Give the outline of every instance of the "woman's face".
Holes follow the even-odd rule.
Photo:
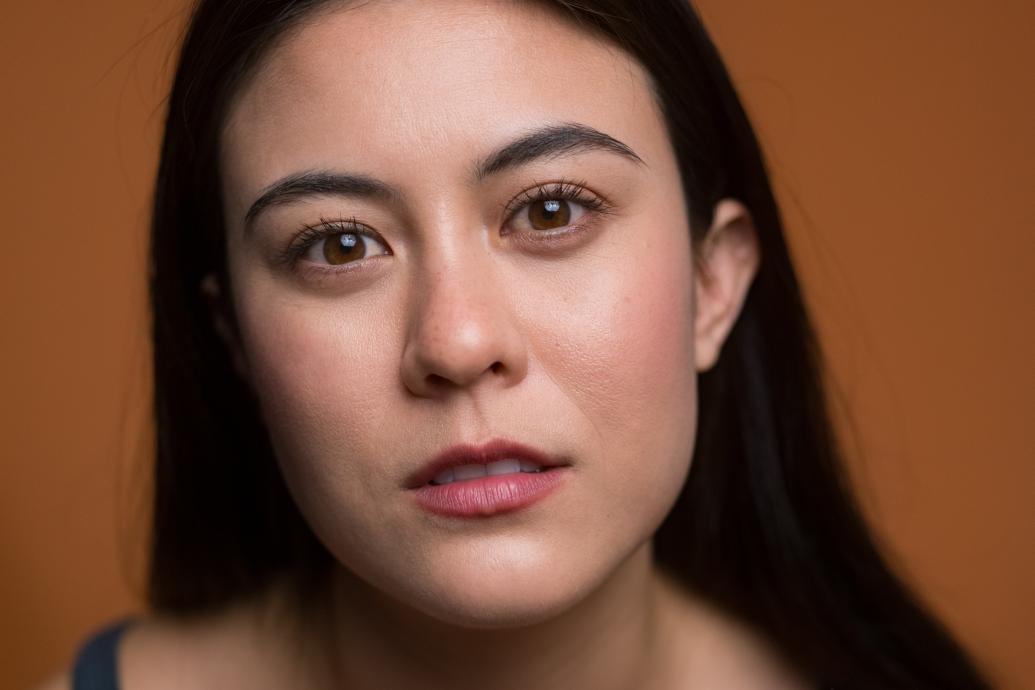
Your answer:
[[[376,1],[317,15],[275,47],[237,96],[225,126],[222,157],[231,282],[242,353],[290,491],[317,535],[342,564],[395,599],[442,620],[481,628],[532,622],[560,612],[599,586],[626,558],[646,545],[677,497],[687,475],[695,436],[696,403],[691,258],[688,223],[677,165],[644,70],[629,57],[546,8],[529,3]],[[499,437],[532,446],[566,465],[553,491],[521,509],[469,517],[443,516],[422,508],[408,482],[433,456],[458,443],[480,444]]]

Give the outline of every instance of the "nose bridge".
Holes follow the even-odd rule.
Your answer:
[[[484,234],[469,220],[462,222],[460,213],[424,226],[422,248],[415,271],[408,337],[402,365],[404,381],[411,390],[420,395],[428,395],[443,388],[470,386],[483,377],[500,377],[510,380],[524,375],[527,366],[522,336],[513,321],[508,299],[500,282],[490,249],[484,242]]]

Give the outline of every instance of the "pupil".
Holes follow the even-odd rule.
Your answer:
[[[330,265],[338,265],[346,263],[352,260],[363,258],[364,247],[357,233],[342,233],[337,235],[337,239],[331,238],[324,242],[324,257]]]
[[[545,200],[533,205],[530,209],[529,214],[531,223],[534,228],[541,230],[563,227],[570,222],[570,208],[568,203],[562,200]]]

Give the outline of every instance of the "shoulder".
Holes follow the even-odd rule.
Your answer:
[[[263,640],[260,614],[253,603],[189,617],[176,617],[157,615],[141,616],[95,630],[82,640],[72,667],[35,686],[32,690],[73,690],[80,660],[89,658],[91,668],[98,663],[109,670],[114,661],[114,679],[107,670],[102,672],[105,687],[114,682],[119,690],[180,690],[187,687],[251,687],[259,690],[272,680],[269,670],[267,651],[269,644]],[[241,668],[250,669],[260,679],[240,686],[242,678]],[[111,661],[98,659],[109,654]]]
[[[292,686],[299,671],[294,665],[298,657],[290,634],[294,628],[281,605],[283,601],[270,594],[202,615],[176,617],[155,615],[139,620],[125,632],[119,648],[118,669],[121,690],[167,690],[197,687],[248,687],[254,690]]]
[[[678,660],[672,664],[674,678],[684,679],[683,684],[677,683],[672,687],[733,687],[745,690],[813,690],[815,684],[779,654],[774,645],[759,632],[685,589],[670,578],[663,578],[663,596],[667,603],[664,612],[677,651],[673,656]]]
[[[131,619],[122,619],[93,630],[81,639],[75,653],[72,664],[67,670],[48,679],[40,685],[36,686],[37,690],[55,690],[87,687],[92,688],[111,688],[116,682],[116,667],[117,651],[121,638]]]
[[[161,690],[190,687],[230,687],[238,685],[241,669],[257,669],[263,665],[259,662],[257,634],[248,611],[241,607],[190,617],[153,616],[140,620],[127,630],[120,645],[118,656],[118,672],[121,690]]]
[[[125,633],[118,652],[118,673],[121,690],[158,690],[175,687],[202,687],[200,681],[208,676],[212,657],[226,642],[222,640],[225,623],[217,616],[208,616],[203,619],[177,619],[157,616],[140,619]]]
[[[99,681],[88,671],[91,679],[87,684],[94,688],[98,682],[104,687],[115,687],[121,690],[146,690],[179,687],[195,687],[193,683],[184,685],[173,679],[173,673],[180,679],[197,677],[193,674],[185,675],[208,655],[200,652],[206,645],[191,643],[191,637],[207,629],[205,625],[180,623],[154,618],[139,618],[127,623],[123,631],[114,642],[110,660],[101,658],[99,642],[109,635],[110,628],[94,630],[82,640],[71,667],[36,686],[32,690],[74,690],[77,676],[85,669],[111,669],[114,661],[114,678],[109,670],[100,670],[105,680]]]

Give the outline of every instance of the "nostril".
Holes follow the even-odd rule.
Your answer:
[[[449,379],[437,374],[428,374],[427,379],[428,383],[433,386],[438,387],[444,386],[450,383]]]

